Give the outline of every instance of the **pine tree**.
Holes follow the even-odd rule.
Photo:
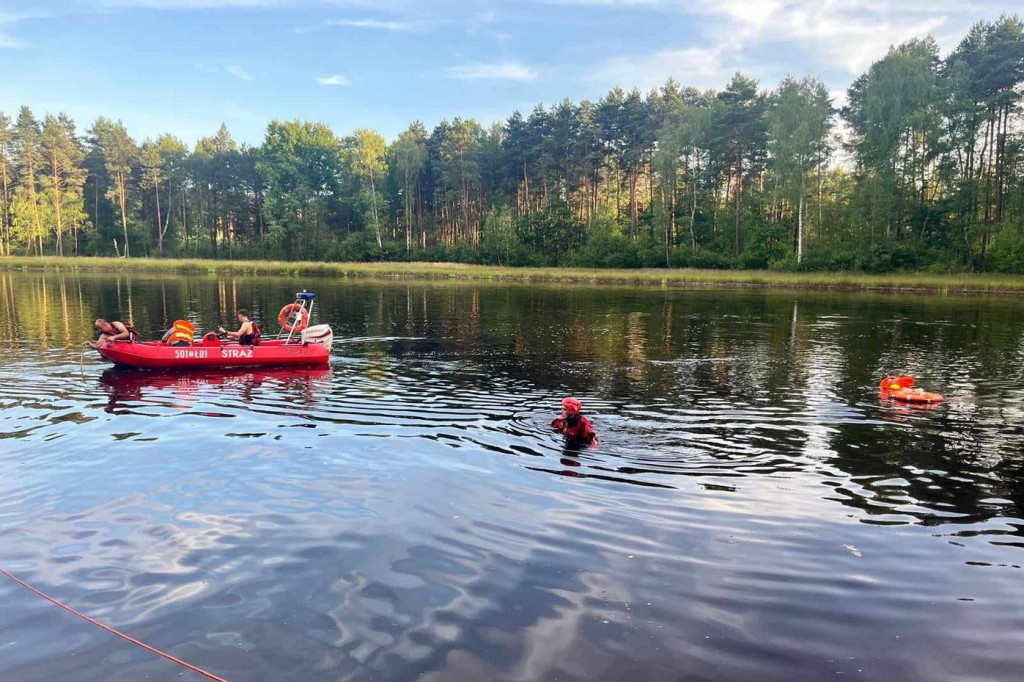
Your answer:
[[[15,192],[21,194],[12,205],[14,215],[12,223],[18,225],[20,234],[26,243],[26,251],[35,248],[39,256],[43,254],[43,236],[45,232],[38,199],[39,187],[38,177],[39,167],[39,125],[28,106],[22,106],[14,129],[15,161],[18,188]]]
[[[55,248],[57,255],[64,256],[63,235],[70,230],[73,236],[73,251],[78,252],[78,232],[85,219],[83,190],[86,174],[83,164],[85,153],[76,136],[74,122],[63,113],[56,117],[46,115],[40,139],[44,167],[46,171],[46,184],[50,197],[56,240]]]
[[[124,258],[130,257],[130,248],[128,227],[129,193],[133,177],[134,166],[137,161],[138,149],[121,121],[113,122],[102,117],[93,124],[91,133],[102,155],[107,172],[113,184],[107,191],[107,198],[116,203],[121,220],[124,243]]]
[[[766,143],[765,98],[758,90],[757,82],[740,74],[736,73],[724,91],[717,95],[723,106],[717,121],[717,142],[724,165],[729,168],[734,217],[734,255],[739,256],[743,250],[743,239],[741,225],[742,200],[745,180],[749,179],[755,172],[766,153]],[[726,195],[730,196],[728,184]]]

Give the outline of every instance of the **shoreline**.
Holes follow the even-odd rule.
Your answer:
[[[130,259],[87,257],[9,257],[0,257],[0,270],[93,272],[157,274],[284,276],[330,276],[364,279],[414,279],[460,281],[507,281],[706,288],[766,288],[944,294],[950,293],[1024,295],[1024,275],[899,273],[872,274],[855,272],[812,272],[804,273],[746,270],[651,269],[628,270],[603,269],[512,267],[423,262],[356,263],[352,262],[306,262],[144,258]]]

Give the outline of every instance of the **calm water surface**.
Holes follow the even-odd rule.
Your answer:
[[[1018,680],[1024,678],[1024,301],[1016,298],[914,298],[868,295],[197,277],[127,277],[0,272],[0,565],[94,617],[236,682],[264,680],[832,680]],[[274,332],[277,311],[302,286],[318,291],[319,319],[336,329],[335,359],[329,368],[175,374],[120,372],[78,349],[96,315],[128,320],[153,337],[176,317],[189,317],[204,331],[228,322],[235,306],[250,308]],[[0,679],[25,682],[201,679],[79,620],[0,577]],[[563,395],[580,396],[603,441],[597,450],[574,450],[546,428]],[[906,371],[949,400],[939,409],[905,409],[879,402],[876,385],[888,371]]]

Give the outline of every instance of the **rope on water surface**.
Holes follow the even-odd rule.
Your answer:
[[[68,606],[21,580],[4,569],[0,567],[0,573],[30,591],[72,614],[114,635],[201,675],[216,682],[228,682],[227,680],[153,647],[98,621]]]

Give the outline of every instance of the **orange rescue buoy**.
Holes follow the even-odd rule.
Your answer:
[[[880,383],[880,398],[919,404],[934,404],[944,402],[944,397],[940,394],[928,392],[921,389],[913,389],[914,378],[906,376],[887,376]]]
[[[279,314],[279,324],[284,332],[301,332],[307,327],[309,320],[309,313],[304,307],[297,303],[293,303],[287,305],[282,308]]]

